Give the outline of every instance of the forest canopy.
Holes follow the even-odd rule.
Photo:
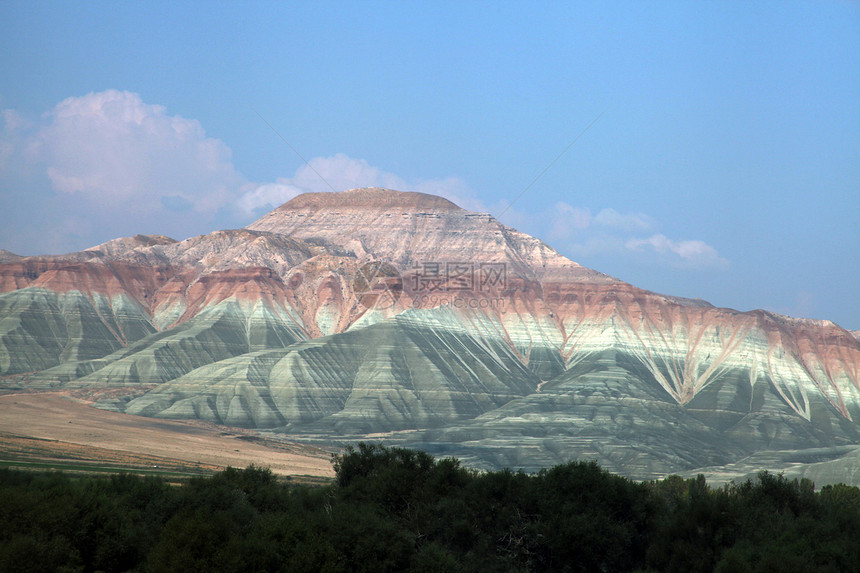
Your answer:
[[[712,489],[701,475],[689,480],[677,476],[641,483],[608,473],[593,462],[574,461],[532,474],[509,471],[480,472],[462,467],[456,458],[437,459],[422,451],[362,443],[333,458],[336,480],[327,486],[302,485],[278,479],[267,467],[230,468],[213,476],[187,479],[178,487],[159,478],[120,474],[102,478],[0,469],[0,570],[12,571],[530,571],[860,571],[860,488],[843,485],[827,486],[816,492],[813,483],[762,472],[753,480]]]

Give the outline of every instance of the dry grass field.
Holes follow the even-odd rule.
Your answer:
[[[284,476],[333,477],[329,452],[301,445],[263,438],[253,431],[219,426],[200,422],[161,420],[106,411],[92,407],[84,395],[66,391],[27,392],[0,395],[0,460],[6,466],[68,469],[86,471],[102,471],[121,470],[151,473],[208,473],[230,466],[243,468],[251,464],[270,467],[274,473]]]

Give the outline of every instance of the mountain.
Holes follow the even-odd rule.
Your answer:
[[[209,420],[324,444],[375,438],[459,457],[476,467],[537,469],[575,458],[597,459],[605,468],[639,479],[702,471],[728,479],[756,471],[758,462],[791,475],[815,475],[818,481],[860,482],[860,340],[832,322],[791,318],[764,311],[740,312],[693,300],[652,293],[572,262],[539,240],[505,226],[487,214],[467,212],[442,197],[372,188],[300,195],[246,227],[177,241],[158,235],[136,235],[63,256],[21,257],[4,252],[0,263],[0,382],[8,388],[82,387],[112,389],[98,406],[144,416]]]

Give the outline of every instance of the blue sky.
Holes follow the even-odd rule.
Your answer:
[[[646,289],[705,300],[741,310],[763,308],[792,315],[832,320],[851,330],[860,327],[860,2],[423,3],[417,2],[170,3],[26,2],[7,0],[0,7],[0,247],[22,254],[72,251],[134,233],[162,233],[179,239],[221,228],[242,227],[300,191],[329,189],[258,116],[262,116],[336,188],[378,185],[443,194],[467,208],[503,215],[502,221],[541,238],[572,259]],[[511,207],[511,202],[598,116],[598,120]]]

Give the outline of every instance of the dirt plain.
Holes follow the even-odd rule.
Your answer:
[[[194,421],[161,420],[101,410],[92,406],[92,402],[85,393],[70,390],[0,394],[0,459],[6,467],[71,468],[91,468],[101,471],[117,470],[185,474],[209,473],[229,466],[243,468],[251,464],[271,468],[272,472],[281,476],[332,477],[331,452],[303,445],[262,437],[253,431]]]

